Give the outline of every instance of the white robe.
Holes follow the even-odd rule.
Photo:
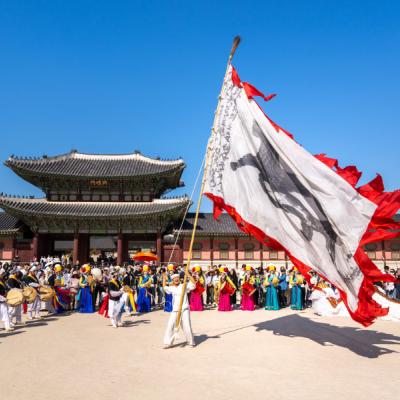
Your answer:
[[[175,326],[178,314],[179,307],[182,291],[182,283],[178,286],[165,286],[164,289],[165,293],[172,294],[173,298],[172,299],[173,309],[170,315],[164,337],[164,346],[172,346],[175,336],[174,334],[175,330]],[[195,289],[195,285],[191,282],[188,282],[182,305],[181,325],[187,341],[190,346],[195,344],[191,325],[190,312],[188,299],[187,294],[191,291]]]
[[[11,324],[9,313],[8,306],[6,302],[6,298],[2,296],[0,296],[0,320],[3,321],[4,325],[4,326],[6,330],[10,328]]]

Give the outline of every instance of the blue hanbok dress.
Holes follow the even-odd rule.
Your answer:
[[[273,283],[274,278],[279,279],[273,274],[271,274],[267,279],[269,284],[268,285],[266,289],[266,295],[265,310],[278,310],[280,309],[278,297],[278,291],[276,286],[274,286],[275,281]]]
[[[82,313],[94,313],[93,304],[91,289],[90,285],[87,284],[87,278],[88,277],[84,276],[80,278],[80,287],[81,287],[78,294],[79,308],[79,312]]]
[[[297,283],[297,277],[294,277],[291,282],[292,283],[291,294],[291,309],[296,310],[301,310],[304,308],[303,299],[302,289],[301,285]]]
[[[173,295],[168,293],[165,293],[165,297],[164,312],[172,312],[173,308]],[[169,275],[167,279],[168,285],[171,281],[171,279]]]
[[[138,312],[141,313],[150,312],[151,310],[151,295],[147,289],[148,283],[151,278],[149,275],[145,275],[147,276],[140,277],[139,284],[139,290],[137,300],[137,304]]]

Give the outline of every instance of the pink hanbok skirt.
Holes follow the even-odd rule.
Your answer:
[[[204,308],[203,307],[202,295],[197,292],[193,291],[195,292],[191,292],[190,297],[190,311],[203,311]]]
[[[254,311],[255,309],[255,307],[253,298],[252,294],[251,296],[244,294],[242,295],[241,306],[241,310],[244,311]]]
[[[230,297],[229,293],[220,293],[218,308],[218,311],[222,311],[224,312],[228,311],[232,311],[232,306],[230,301]]]

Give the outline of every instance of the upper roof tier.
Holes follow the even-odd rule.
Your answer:
[[[87,154],[78,152],[74,150],[69,153],[51,157],[44,156],[40,158],[27,158],[10,156],[5,164],[13,170],[41,175],[48,175],[91,178],[113,178],[130,177],[148,175],[160,175],[177,171],[182,171],[185,166],[183,159],[171,160],[162,160],[146,157],[139,153],[114,155],[98,154]]]
[[[4,163],[22,178],[39,187],[47,194],[57,192],[69,192],[68,188],[75,192],[78,187],[84,190],[88,187],[96,190],[119,187],[125,182],[129,186],[122,189],[126,192],[132,192],[134,187],[152,192],[156,195],[161,195],[166,189],[173,189],[183,185],[180,180],[185,164],[182,159],[172,160],[163,160],[146,157],[138,152],[130,154],[101,154],[84,154],[74,150],[69,153],[52,157],[44,156],[39,158],[10,156]],[[147,184],[142,183],[147,180]]]

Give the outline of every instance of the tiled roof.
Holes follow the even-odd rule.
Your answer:
[[[215,220],[212,213],[200,213],[199,215],[198,224],[196,232],[197,235],[206,235],[210,234],[217,235],[245,235],[237,226],[233,219],[227,214],[221,214],[217,221]],[[182,234],[186,235],[192,232],[195,214],[193,213],[188,213],[183,225],[182,230]],[[179,224],[175,226],[176,232],[179,228]]]
[[[171,161],[154,159],[146,157],[138,153],[114,155],[101,155],[78,153],[76,150],[69,153],[52,157],[44,156],[40,158],[22,158],[11,156],[5,162],[6,165],[20,174],[24,173],[51,176],[62,176],[88,178],[113,178],[154,175],[177,172],[182,171],[185,166],[184,161],[181,159]]]
[[[8,214],[4,212],[0,212],[0,234],[2,235],[6,234],[10,234],[18,232],[21,225],[21,224],[18,219],[9,214]]]
[[[136,216],[150,215],[177,210],[183,210],[189,204],[189,199],[185,197],[170,199],[157,199],[151,202],[54,202],[43,199],[22,198],[8,197],[0,197],[0,207],[12,214],[18,215],[19,214],[52,217],[76,217],[99,218],[116,218]]]

